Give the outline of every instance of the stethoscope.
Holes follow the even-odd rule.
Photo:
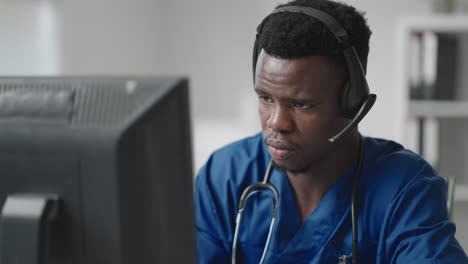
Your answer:
[[[278,208],[279,199],[279,195],[277,190],[270,182],[271,173],[274,167],[272,159],[267,168],[263,181],[250,185],[245,188],[240,198],[237,216],[236,217],[236,223],[232,245],[232,254],[231,263],[236,264],[236,259],[238,236],[243,214],[247,200],[255,194],[261,192],[268,190],[272,192],[274,197],[272,215],[268,233],[263,252],[259,263],[261,264],[264,262],[269,246]],[[357,214],[357,208],[356,208],[359,179],[362,170],[364,147],[362,137],[359,135],[359,155],[356,169],[354,170],[351,203],[352,231],[352,251],[353,255],[352,260],[352,264],[357,264],[358,256],[358,237]]]

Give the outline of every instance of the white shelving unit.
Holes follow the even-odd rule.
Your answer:
[[[395,90],[396,95],[402,106],[401,108],[395,110],[398,117],[400,128],[400,138],[403,143],[417,152],[417,147],[415,142],[409,142],[408,131],[409,123],[414,122],[418,118],[447,119],[453,119],[468,120],[468,96],[465,98],[458,98],[452,101],[442,100],[410,100],[410,93],[411,66],[410,59],[412,58],[411,47],[411,37],[413,33],[430,31],[436,34],[464,34],[468,35],[468,14],[444,14],[441,15],[410,16],[399,18],[396,29],[397,29],[397,47],[396,62],[397,71],[396,82],[397,86]],[[466,171],[465,178],[468,184],[468,171]],[[468,75],[468,67],[465,72],[460,74]],[[468,82],[464,87],[468,90]],[[462,176],[456,175],[459,179]],[[463,48],[468,50],[468,46]],[[468,91],[464,94],[468,95]],[[465,132],[468,136],[468,131]]]
[[[468,118],[468,101],[449,101],[427,100],[410,100],[408,107],[408,111],[409,115],[416,117],[422,116],[436,118]]]
[[[455,201],[463,201],[468,202],[468,185],[459,185],[455,187]]]
[[[394,110],[398,120],[397,124],[400,134],[397,139],[403,143],[407,137],[405,128],[407,120],[411,110],[419,109],[419,102],[409,101],[409,75],[410,69],[408,61],[411,56],[410,47],[410,40],[412,32],[418,32],[431,31],[437,33],[459,33],[468,32],[468,15],[457,14],[451,15],[424,15],[400,17],[397,21],[396,30],[396,42],[395,42],[397,53],[395,54],[396,58],[395,94],[399,102],[403,102],[401,107]],[[442,111],[446,112],[452,110],[443,109]]]
[[[410,85],[412,70],[410,60],[415,58],[411,48],[411,39],[415,33],[431,32],[438,36],[442,34],[459,34],[468,35],[468,14],[449,14],[445,15],[434,15],[403,17],[398,19],[397,29],[396,80],[395,94],[402,104],[401,108],[395,110],[398,120],[401,143],[418,153],[418,144],[433,144],[433,148],[424,148],[434,150],[437,158],[433,165],[436,167],[444,161],[462,168],[457,171],[464,171],[456,175],[438,170],[442,176],[455,176],[454,219],[457,225],[457,237],[464,248],[468,251],[468,167],[467,163],[468,158],[468,79],[468,73],[468,43],[459,47],[466,50],[464,57],[457,58],[464,62],[460,64],[463,68],[459,73],[465,85],[457,89],[463,89],[462,96],[453,100],[410,100]],[[432,135],[431,140],[426,140],[422,143],[416,135],[415,130],[411,131],[410,127],[414,128],[424,123],[424,119],[428,119],[437,125],[430,128],[437,131],[433,133],[426,133]],[[441,149],[448,148],[441,143],[444,139],[438,130],[447,129],[447,123],[453,131],[443,135],[448,138],[452,134],[463,138],[462,142],[450,142],[450,151],[442,153]],[[458,130],[457,125],[460,125]]]

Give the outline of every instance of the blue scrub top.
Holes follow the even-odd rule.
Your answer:
[[[360,178],[358,200],[359,263],[468,263],[467,256],[454,237],[455,225],[447,220],[445,183],[425,160],[392,141],[365,137],[363,169]],[[232,243],[239,200],[241,194],[248,185],[261,181],[271,158],[263,142],[262,135],[258,134],[227,146],[215,152],[200,171],[196,179],[196,196],[195,203],[196,215],[198,263],[230,263]],[[277,189],[280,196],[278,213],[265,263],[351,263],[352,249],[351,210],[350,205],[353,173],[356,165],[355,163],[325,195],[318,205],[302,224],[292,188],[284,172],[276,169],[272,173],[271,182]],[[273,202],[271,192],[256,193],[247,203],[239,233],[237,263],[259,263],[267,237],[272,212]]]

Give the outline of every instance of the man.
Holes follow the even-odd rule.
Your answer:
[[[342,42],[324,23],[329,18],[316,19],[300,11],[275,12],[259,26],[255,54],[255,91],[259,99],[259,112],[263,133],[234,143],[215,152],[198,174],[196,181],[196,214],[198,263],[229,263],[233,255],[237,263],[348,263],[352,261],[362,263],[468,263],[466,255],[454,237],[455,227],[447,218],[445,183],[423,159],[394,142],[361,136],[356,127],[334,144],[328,139],[343,130],[360,109],[343,110],[347,100],[343,97],[355,77],[354,68],[359,66],[343,50],[352,45],[357,53],[356,61],[366,68],[370,31],[363,16],[350,6],[326,0],[296,0],[281,6],[305,6],[327,13],[342,25],[350,38]],[[274,203],[274,191],[264,189],[254,190],[246,201],[241,221],[235,222],[242,193],[249,185],[262,181],[270,160],[274,164],[269,181],[276,189],[279,197],[277,215],[271,229],[270,225]],[[353,221],[352,213],[353,183],[357,183],[355,210],[357,215]],[[358,228],[353,233],[353,222]]]

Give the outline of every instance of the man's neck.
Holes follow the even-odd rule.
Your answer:
[[[290,183],[294,191],[302,223],[315,208],[325,194],[352,165],[358,156],[359,146],[359,134],[357,131],[347,136],[336,151],[332,153],[326,158],[309,168],[306,172],[296,173],[286,172]]]

